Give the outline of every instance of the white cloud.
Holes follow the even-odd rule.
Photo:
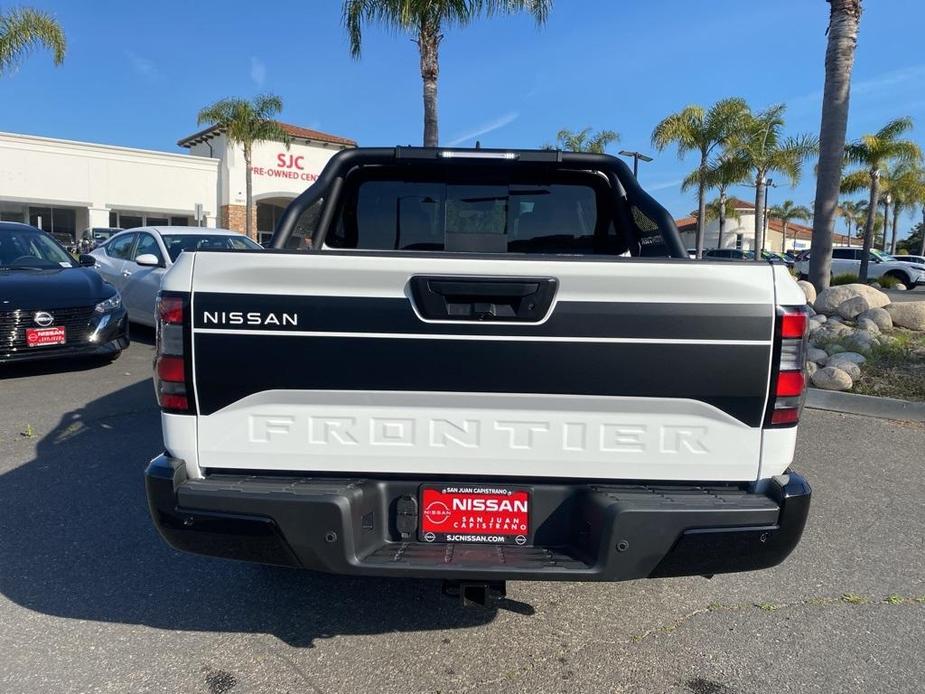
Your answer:
[[[643,185],[644,189],[649,192],[662,190],[671,188],[680,187],[684,179],[680,179],[661,183],[652,185]]]
[[[457,146],[481,136],[502,128],[508,125],[518,119],[520,114],[517,112],[510,112],[488,123],[483,124],[474,130],[461,134],[449,141],[449,146]]]
[[[149,80],[154,80],[160,76],[159,70],[154,62],[131,51],[126,51],[125,53],[133,69],[136,73]]]
[[[925,65],[915,65],[879,74],[864,80],[852,80],[851,93],[852,98],[873,95],[889,90],[891,98],[896,96],[895,88],[901,85],[906,85],[911,82],[922,83],[925,79]],[[788,100],[788,105],[792,107],[821,104],[823,93],[821,90]]]
[[[259,58],[251,56],[250,61],[250,76],[256,85],[263,86],[264,82],[265,82],[267,69],[265,64]]]

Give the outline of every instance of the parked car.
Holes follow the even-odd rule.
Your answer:
[[[130,320],[148,326],[154,326],[155,300],[164,274],[184,251],[213,250],[262,250],[261,246],[242,234],[230,230],[172,226],[168,227],[141,227],[119,232],[89,254],[95,259],[95,267],[101,275],[120,290]]]
[[[780,264],[691,262],[670,214],[641,188],[627,165],[613,156],[539,151],[356,148],[335,154],[313,186],[292,202],[273,236],[273,252],[183,254],[165,277],[159,298],[155,380],[166,447],[147,467],[146,486],[152,520],[170,545],[191,552],[346,574],[447,579],[464,599],[482,603],[489,592],[503,594],[505,579],[610,581],[752,570],[777,565],[795,548],[807,519],[811,490],[791,465],[805,388],[806,296]],[[299,222],[316,203],[322,209],[312,225]]]
[[[754,257],[749,251],[744,251],[740,249],[728,248],[710,249],[704,251],[703,256],[705,259],[720,260],[748,260]]]
[[[902,262],[896,257],[875,249],[871,249],[869,258],[868,273],[868,278],[873,280],[882,277],[893,277],[910,289],[925,282],[925,263]],[[863,248],[833,248],[831,271],[833,276],[843,274],[858,274],[863,253]],[[795,266],[801,277],[808,276],[811,253],[808,252]]]
[[[124,229],[116,227],[93,227],[84,229],[81,234],[79,243],[80,247],[83,252],[88,252],[105,243],[110,238]]]
[[[749,261],[754,260],[755,256],[754,251],[729,248],[713,249],[704,252],[704,258],[719,260],[745,260]],[[762,253],[762,258],[772,263],[785,264],[788,268],[793,266],[793,261],[783,254],[771,251],[764,250]]]
[[[900,262],[916,264],[925,265],[925,256],[913,255],[895,255],[895,259]]]
[[[74,260],[52,236],[33,226],[14,222],[0,222],[0,363],[57,357],[94,356],[115,359],[129,343],[127,317],[118,291],[89,266],[94,262],[89,256],[82,256],[80,262]]]

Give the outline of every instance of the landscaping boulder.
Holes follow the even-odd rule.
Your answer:
[[[847,361],[841,361],[834,367],[846,373],[851,377],[852,381],[857,381],[861,375],[861,370],[859,365],[853,362]]]
[[[878,325],[872,320],[868,318],[858,318],[857,323],[859,331],[862,330],[873,335],[879,335],[881,331]]]
[[[866,358],[864,355],[854,352],[845,351],[833,354],[826,360],[825,365],[828,366],[836,366],[840,362],[852,362],[859,365],[866,363]]]
[[[876,341],[876,336],[872,333],[862,329],[854,330],[850,335],[844,337],[844,343],[856,352],[865,353],[870,353]]]
[[[895,285],[894,285],[893,289],[897,291],[906,291],[907,289],[906,285],[902,284],[903,283],[899,283]]]
[[[815,374],[819,367],[816,363],[812,361],[807,361],[805,368],[807,378],[811,380],[813,374]]]
[[[817,387],[828,390],[845,391],[850,389],[853,385],[853,381],[849,374],[842,370],[831,366],[827,366],[816,371],[812,377],[812,384]]]
[[[918,331],[925,331],[925,301],[914,301],[891,304],[887,309],[894,325]]]
[[[856,283],[829,287],[819,293],[813,305],[814,309],[818,312],[830,315],[837,313],[839,305],[852,298],[860,296],[866,298],[870,307],[882,307],[890,304],[889,296],[881,291],[864,284]]]
[[[814,287],[810,282],[803,280],[799,280],[797,283],[803,291],[806,297],[806,303],[811,304],[816,301],[817,293]]]
[[[815,311],[810,304],[807,304],[805,308],[807,315],[807,316],[812,317],[816,315]]]
[[[833,355],[843,353],[850,351],[845,346],[835,343],[825,345],[824,349],[829,355]]]
[[[839,304],[837,308],[837,312],[843,319],[852,320],[862,313],[872,308],[866,297],[862,296],[855,296]]]
[[[866,319],[871,321],[876,324],[880,331],[889,330],[894,326],[889,312],[884,308],[878,307],[872,308],[864,312],[857,317],[859,324],[862,319]]]
[[[811,346],[807,348],[807,359],[809,362],[824,363],[829,355],[823,350]]]

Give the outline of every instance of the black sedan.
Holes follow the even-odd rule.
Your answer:
[[[127,316],[118,291],[93,269],[75,261],[49,234],[29,225],[10,222],[0,222],[0,363],[57,357],[90,356],[115,359],[129,343]],[[87,256],[86,263],[91,264],[92,259]]]

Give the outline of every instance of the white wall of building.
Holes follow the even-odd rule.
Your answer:
[[[0,203],[8,210],[17,205],[45,205],[77,208],[78,226],[109,226],[110,210],[194,218],[197,203],[202,206],[206,224],[214,227],[217,210],[217,184],[219,163],[217,159],[8,133],[0,133]]]

